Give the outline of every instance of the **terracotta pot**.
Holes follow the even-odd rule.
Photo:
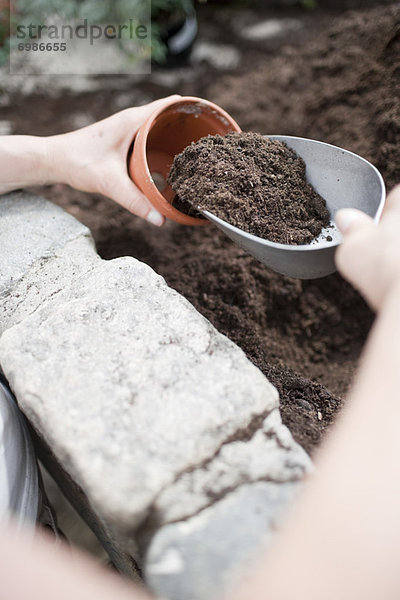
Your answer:
[[[183,97],[178,100],[171,100],[171,104],[155,111],[142,126],[139,130],[134,141],[133,150],[129,160],[129,172],[132,179],[159,212],[168,218],[182,224],[193,225],[202,225],[210,223],[206,219],[190,216],[178,210],[171,204],[175,195],[172,189],[166,182],[167,177],[175,155],[179,153],[192,142],[210,134],[217,134],[224,135],[233,131],[241,132],[240,128],[230,115],[215,104],[201,98],[191,97]]]

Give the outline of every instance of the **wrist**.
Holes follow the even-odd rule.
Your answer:
[[[53,182],[49,166],[48,137],[29,136],[20,135],[22,136],[10,136],[8,143],[8,147],[10,153],[20,165],[21,185],[23,187],[34,185],[45,185]]]
[[[36,185],[48,185],[60,182],[58,174],[53,167],[53,155],[52,142],[51,144],[52,137],[39,137],[34,139],[36,157],[35,166],[36,170],[33,176]]]
[[[44,147],[46,158],[47,179],[49,183],[69,183],[68,174],[70,170],[67,163],[67,158],[65,150],[65,138],[67,134],[61,134],[44,138],[45,142]]]
[[[24,135],[17,135],[13,136],[0,136],[0,154],[1,158],[0,173],[0,193],[5,193],[14,189],[37,185],[47,184],[52,182],[52,177],[49,168],[49,159],[47,141],[48,138]]]
[[[84,150],[85,146],[85,141],[82,137],[80,130],[52,136],[47,138],[47,151],[49,158],[50,177],[53,182],[67,184],[77,189],[85,191],[89,191],[83,183],[81,175],[86,173],[88,164]]]

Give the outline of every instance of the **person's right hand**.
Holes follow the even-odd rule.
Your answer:
[[[336,252],[335,260],[339,272],[359,291],[374,310],[379,310],[391,290],[400,284],[400,186],[397,186],[388,196],[383,214],[379,223],[374,223],[373,219],[362,212],[354,209],[341,209],[335,216],[336,223],[343,235],[343,242]]]
[[[173,95],[139,107],[131,107],[78,130],[47,138],[47,153],[50,158],[48,179],[55,176],[58,181],[66,183],[79,190],[91,193],[100,193],[118,203],[132,213],[145,219],[155,225],[162,225],[165,219],[152,205],[131,179],[128,174],[127,163],[128,150],[140,127],[155,110],[166,106],[173,100],[179,99],[180,95]]]

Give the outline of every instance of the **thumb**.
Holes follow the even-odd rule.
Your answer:
[[[113,200],[125,208],[130,212],[146,220],[154,225],[159,226],[163,225],[165,219],[152,205],[146,197],[132,181],[127,175],[115,181],[109,196]]]
[[[345,236],[349,234],[374,224],[374,222],[372,218],[363,212],[359,210],[351,208],[346,208],[338,211],[335,216],[335,222],[341,233]]]
[[[140,106],[126,109],[119,114],[124,115],[128,114],[132,116],[132,121],[136,124],[137,122],[142,123],[156,111],[156,110],[169,105],[173,101],[178,101],[182,96],[175,94],[154,101],[150,103]]]
[[[400,185],[397,185],[387,196],[382,215],[382,218],[386,218],[389,214],[390,219],[393,212],[399,212],[400,208]]]

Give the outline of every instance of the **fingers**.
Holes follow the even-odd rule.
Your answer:
[[[371,286],[372,270],[372,264],[375,260],[375,256],[371,247],[372,241],[377,227],[372,218],[362,212],[355,209],[342,209],[335,214],[335,221],[343,236],[343,243],[340,245],[335,254],[335,263],[340,274],[362,293],[371,304],[373,304],[372,295],[368,293]]]
[[[177,100],[182,97],[179,95],[172,95],[167,97],[159,99],[148,104],[141,106],[126,109],[122,111],[118,114],[126,124],[126,119],[128,119],[130,123],[130,126],[134,127],[139,128],[142,123],[149,117],[158,109],[171,103],[172,101]]]
[[[156,109],[161,107],[181,98],[180,94],[175,94],[162,98],[158,99],[148,104],[140,106],[136,108],[141,111],[145,116],[145,118],[154,112]]]
[[[335,262],[340,274],[354,284],[354,277],[357,270],[357,264],[361,256],[368,250],[368,247],[363,248],[367,244],[368,234],[375,226],[373,219],[364,213],[356,209],[346,208],[338,211],[335,216],[335,221],[337,226],[343,235],[343,241],[335,253]]]
[[[136,136],[139,129],[152,114],[157,110],[167,106],[172,102],[182,97],[178,95],[172,95],[142,106],[129,108],[119,112],[113,115],[103,122],[112,122],[115,138],[113,143],[119,146],[122,154],[126,154]]]
[[[116,190],[113,190],[111,198],[131,212],[145,219],[154,225],[161,226],[165,222],[165,218],[156,210],[133,182],[125,176],[120,179]],[[127,109],[119,113],[121,119],[124,124],[124,130],[128,132],[129,144],[136,135],[137,131],[144,121],[154,113],[158,109],[168,105],[173,101],[182,97],[179,95],[172,95],[167,97],[159,99],[143,106]],[[127,128],[127,116],[130,123]]]
[[[388,196],[384,214],[378,224],[365,214],[355,209],[344,209],[337,212],[335,219],[338,227],[343,232],[343,242],[336,251],[335,262],[339,272],[361,293],[373,309],[378,310],[381,306],[396,282],[400,281],[400,249],[398,232],[400,225],[400,187],[396,187]]]
[[[388,195],[385,204],[382,216],[386,218],[387,215],[393,211],[400,212],[400,185],[397,185]]]
[[[113,185],[109,193],[105,192],[106,195],[132,213],[146,220],[154,225],[159,226],[163,225],[165,218],[155,209],[144,195],[130,179],[126,175],[117,180],[119,182]]]
[[[337,212],[335,216],[335,221],[337,226],[344,236],[359,230],[362,228],[373,225],[374,223],[373,219],[361,211],[356,209],[348,208],[346,209],[342,209]]]

